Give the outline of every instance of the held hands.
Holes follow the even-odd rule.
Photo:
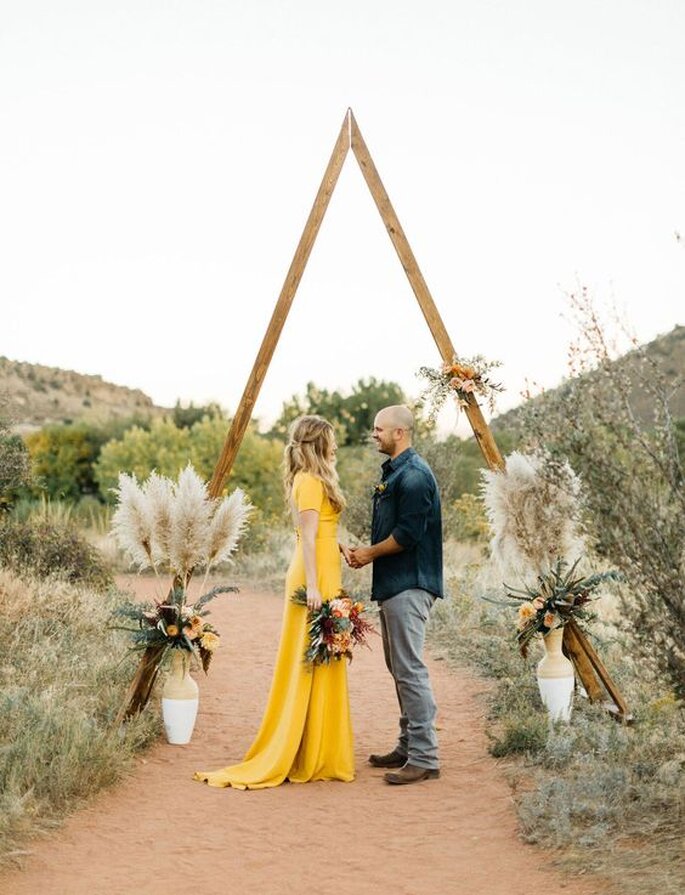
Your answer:
[[[349,548],[349,558],[345,557],[350,567],[355,569],[359,569],[373,561],[373,553],[370,547],[359,546],[355,548]]]

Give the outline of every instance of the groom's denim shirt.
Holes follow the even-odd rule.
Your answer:
[[[405,549],[401,552],[376,559],[373,564],[372,599],[378,601],[388,599],[407,589],[421,588],[440,598],[443,594],[442,539],[441,506],[438,486],[430,466],[411,447],[382,464],[382,481],[375,488],[373,502],[372,543],[379,543],[391,535]]]

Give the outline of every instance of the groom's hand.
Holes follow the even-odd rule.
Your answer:
[[[350,564],[353,568],[361,568],[373,561],[373,557],[372,548],[360,546],[350,550],[351,557]]]

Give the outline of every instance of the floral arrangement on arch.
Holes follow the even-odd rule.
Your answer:
[[[433,421],[450,396],[455,398],[458,410],[469,405],[469,396],[484,398],[491,412],[494,410],[496,394],[504,391],[503,385],[491,378],[491,371],[501,366],[500,361],[488,361],[481,354],[464,360],[455,356],[451,363],[444,363],[440,369],[424,366],[420,368],[417,375],[428,381],[419,399],[421,403],[429,403],[429,419]]]
[[[358,646],[368,646],[366,638],[369,633],[378,633],[372,624],[363,617],[367,607],[363,601],[355,599],[342,590],[337,597],[328,601],[324,601],[319,609],[310,611],[308,615],[308,642],[303,660],[309,665],[331,664],[330,662],[346,658],[352,662],[354,648]],[[307,594],[305,586],[300,586],[291,597],[293,604],[307,606]]]
[[[213,654],[220,644],[220,633],[205,619],[208,614],[206,605],[219,594],[238,591],[234,586],[220,585],[204,593],[209,570],[231,558],[245,529],[251,506],[240,488],[225,498],[210,499],[205,483],[189,463],[176,482],[153,472],[145,482],[139,483],[134,475],[120,474],[116,509],[112,522],[112,530],[118,544],[141,571],[152,568],[160,588],[165,588],[160,573],[173,575],[174,581],[166,597],[142,603],[129,602],[115,610],[115,616],[134,625],[114,626],[131,632],[132,649],[144,650],[152,647],[158,652],[160,661],[169,649],[182,649],[194,654],[206,673]],[[189,600],[188,588],[192,571],[200,567],[206,569],[198,598]]]

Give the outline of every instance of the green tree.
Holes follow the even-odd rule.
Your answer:
[[[219,416],[205,416],[188,428],[178,428],[171,419],[156,420],[148,431],[135,427],[127,431],[122,438],[107,443],[102,449],[96,467],[96,475],[102,492],[112,498],[111,489],[116,487],[120,471],[135,474],[138,479],[145,479],[154,468],[161,474],[174,478],[189,461],[204,479],[210,479],[226,437],[229,421]],[[252,425],[246,433],[226,488],[242,487],[264,516],[271,518],[280,514],[283,507],[280,467],[284,446],[276,440],[260,435]]]
[[[304,396],[294,396],[288,401],[284,403],[282,411],[272,430],[272,434],[280,438],[285,438],[290,424],[301,414],[318,414],[330,420],[336,428],[337,439],[341,447],[365,443],[372,428],[375,415],[383,406],[407,403],[407,399],[399,384],[371,378],[361,379],[353,386],[350,394],[344,395],[338,391],[329,391],[318,387],[312,382],[308,383]]]
[[[85,423],[71,425],[52,425],[30,434],[25,439],[32,463],[35,482],[32,490],[34,494],[46,492],[51,499],[76,499],[85,494],[97,494],[98,488],[94,473],[94,465],[102,445],[107,439],[107,433]]]
[[[207,405],[195,406],[192,400],[187,407],[182,407],[178,399],[172,413],[172,419],[175,425],[179,428],[190,428],[196,423],[200,421],[206,416],[211,418],[216,417],[223,417],[222,411],[219,405],[213,402]]]

